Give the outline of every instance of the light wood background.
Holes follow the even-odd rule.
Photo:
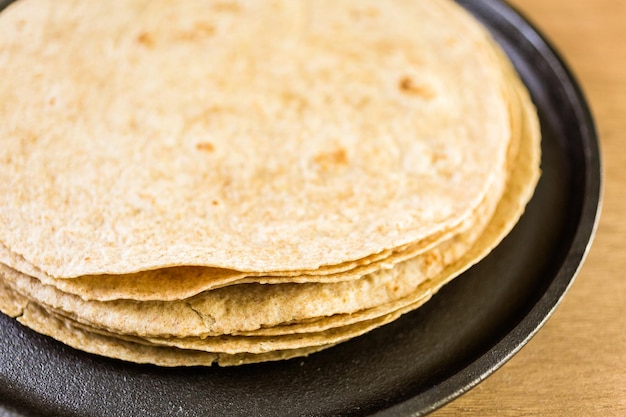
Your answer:
[[[466,394],[433,414],[437,417],[460,416],[626,416],[626,0],[509,0],[512,4],[532,21],[556,46],[575,73],[592,107],[601,140],[605,175],[603,211],[594,243],[578,278],[555,313],[542,330],[512,359],[484,382]]]

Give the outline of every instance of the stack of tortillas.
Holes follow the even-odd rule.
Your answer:
[[[19,0],[0,13],[0,309],[29,327],[79,349],[124,360],[168,366],[248,363],[307,355],[372,330],[423,304],[443,285],[488,254],[514,226],[532,194],[539,175],[540,143],[537,116],[527,93],[509,63],[480,24],[453,2],[445,0],[337,1],[114,0],[105,2],[70,0]]]

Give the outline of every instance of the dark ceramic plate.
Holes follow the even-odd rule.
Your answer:
[[[599,148],[593,122],[584,99],[570,72],[542,36],[511,8],[496,0],[461,0],[462,4],[488,27],[513,60],[538,106],[543,130],[543,177],[525,215],[508,238],[485,260],[447,286],[422,308],[369,334],[304,359],[231,368],[164,369],[121,362],[79,352],[22,327],[13,320],[0,315],[0,415],[91,416],[356,416],[367,415],[394,416],[421,415],[440,407],[479,383],[519,350],[547,319],[573,280],[589,246],[597,218],[601,185]]]

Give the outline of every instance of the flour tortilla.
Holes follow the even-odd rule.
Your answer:
[[[103,355],[141,362],[149,362],[171,366],[177,364],[207,364],[220,361],[225,364],[231,364],[301,355],[326,347],[331,343],[340,342],[391,320],[423,303],[444,284],[487,254],[506,234],[518,219],[532,193],[539,174],[539,133],[537,121],[526,93],[517,79],[513,78],[500,84],[504,98],[513,102],[507,112],[515,122],[515,99],[521,99],[523,135],[514,135],[522,138],[515,164],[506,165],[510,174],[506,190],[483,234],[471,248],[460,248],[460,258],[448,265],[441,273],[422,282],[418,280],[413,281],[414,289],[403,297],[393,296],[352,313],[283,322],[276,326],[250,330],[251,335],[244,335],[245,330],[235,336],[208,336],[203,338],[185,333],[185,329],[168,322],[167,314],[161,317],[166,322],[161,324],[181,332],[172,337],[162,334],[143,334],[141,338],[123,332],[111,333],[109,329],[96,327],[104,320],[111,320],[111,311],[85,308],[92,311],[68,311],[68,306],[92,306],[100,304],[111,306],[134,306],[126,310],[131,316],[144,314],[143,309],[152,302],[86,302],[6,266],[2,268],[7,289],[0,288],[0,309],[14,316],[20,316],[19,320],[43,334],[49,334],[73,346]],[[161,303],[163,313],[169,313],[169,309],[221,291],[215,290],[179,303]],[[206,327],[215,325],[208,316],[199,317],[196,305],[186,305]],[[280,284],[270,287],[256,284],[249,287],[286,289],[291,285],[304,289],[309,284]],[[389,271],[382,270],[353,282],[364,282],[376,274],[384,274]],[[509,66],[502,63],[503,81],[509,76]],[[252,332],[272,330],[280,332],[272,336]],[[417,261],[417,258],[399,264],[392,271]],[[509,158],[514,154],[514,140],[508,147]],[[14,293],[14,288],[27,294],[30,300]],[[240,300],[246,302],[246,296],[254,296],[242,290]],[[247,350],[257,351],[274,350],[259,354],[250,354]],[[6,245],[9,252],[19,256],[12,246]],[[453,251],[443,250],[446,255],[454,257]],[[85,316],[96,319],[94,323],[84,320]],[[176,345],[180,347],[162,347],[155,344]],[[222,305],[225,313],[231,313],[226,305]],[[202,352],[197,349],[217,351],[213,353]],[[184,325],[195,326],[192,319]],[[294,326],[301,326],[297,332],[292,331]],[[224,350],[242,354],[225,354]],[[499,176],[495,174],[490,176],[491,180]]]
[[[298,351],[296,347],[309,349],[317,346],[324,347],[331,343],[338,343],[363,333],[390,321],[422,304],[443,285],[471,264],[468,259],[475,261],[488,253],[506,234],[515,223],[532,191],[537,180],[539,155],[537,149],[539,137],[536,120],[527,116],[524,128],[524,140],[507,190],[513,190],[506,193],[496,213],[479,242],[456,264],[451,266],[436,278],[421,286],[418,290],[421,295],[405,305],[398,306],[384,315],[371,320],[366,320],[350,325],[315,334],[300,334],[269,338],[249,337],[209,337],[204,339],[196,338],[148,338],[143,340],[123,335],[110,334],[101,330],[96,330],[96,334],[110,338],[122,338],[123,343],[135,343],[142,345],[149,343],[154,345],[173,346],[193,351],[204,350],[211,352],[235,354],[255,352],[264,353],[275,350],[282,352]],[[81,324],[69,322],[71,327],[81,329]],[[511,218],[510,214],[512,207],[517,214]],[[506,214],[505,219],[500,218],[502,213]]]
[[[403,305],[397,303],[384,314],[374,319],[367,319],[354,324],[315,334],[292,335],[265,339],[257,337],[235,337],[199,339],[195,338],[180,338],[160,339],[150,338],[139,343],[149,342],[158,345],[176,346],[180,348],[199,350],[207,350],[226,349],[232,352],[263,352],[275,349],[292,348],[298,346],[313,346],[340,342],[356,336],[395,319],[401,315],[418,307],[425,302],[446,283],[490,252],[510,230],[517,221],[526,203],[530,199],[539,176],[539,129],[530,100],[516,80],[511,80],[515,100],[520,101],[524,114],[520,121],[520,135],[523,141],[521,148],[516,156],[508,185],[509,192],[505,193],[496,213],[478,243],[471,248],[462,259],[450,266],[437,277],[421,285],[412,297],[412,301]]]
[[[277,310],[289,303],[267,302],[269,292],[260,292],[264,296],[256,297],[250,295],[254,292],[248,289],[234,298],[243,312],[234,312],[235,303],[221,304],[226,312],[224,318],[213,315],[212,320],[208,323],[205,309],[219,305],[219,298],[212,298],[219,290],[205,294],[205,305],[192,300],[185,302],[189,310],[179,303],[170,303],[160,308],[154,308],[155,317],[151,319],[148,312],[150,303],[91,303],[60,293],[55,289],[38,284],[36,280],[9,273],[5,275],[13,285],[17,282],[17,288],[52,308],[63,311],[79,321],[118,333],[160,337],[171,335],[178,336],[207,336],[212,332],[228,334],[230,331],[214,331],[227,320],[237,316],[245,317],[254,314],[259,316],[263,305],[275,305]],[[448,280],[474,263],[492,249],[514,225],[531,195],[538,177],[538,164],[539,158],[538,147],[539,135],[531,104],[526,95],[521,96],[524,113],[521,147],[516,164],[512,166],[512,173],[504,196],[499,205],[495,215],[476,245],[457,262],[447,269],[431,282],[438,282]],[[259,292],[267,289],[280,291],[279,296],[284,296],[299,308],[305,309],[305,305],[297,300],[298,293],[307,285],[292,285],[292,291],[285,291],[285,286],[266,287],[257,285]],[[400,264],[394,270],[378,272],[393,273],[391,281],[394,285],[400,285],[404,278],[414,276],[409,268],[413,265],[411,260]],[[156,325],[161,326],[148,331],[146,327],[120,327],[119,323],[132,314],[137,314],[141,318],[136,322],[153,324],[152,320],[161,321]],[[182,329],[168,326],[189,326],[200,319],[202,331],[189,332],[189,328]],[[403,297],[391,298],[386,306],[386,311],[398,309],[393,303]],[[308,304],[316,306],[321,297],[318,293],[317,298],[312,298]],[[418,288],[415,299],[423,298],[424,288]],[[241,307],[247,302],[251,302],[248,309]],[[156,315],[159,310],[162,314],[157,320]],[[235,287],[222,289],[227,290],[239,289]],[[427,285],[425,291],[432,291]],[[166,318],[173,311],[171,319]],[[256,330],[242,328],[237,330]],[[251,323],[255,318],[248,318]],[[133,311],[131,306],[137,306]],[[267,309],[267,314],[273,312]],[[264,326],[255,324],[259,328]],[[108,309],[101,306],[107,305]],[[121,306],[121,310],[115,311]]]
[[[0,56],[4,81],[0,87],[0,137],[0,241],[12,252],[54,278],[127,273],[184,265],[210,266],[247,272],[306,271],[356,260],[419,241],[463,222],[484,198],[489,184],[506,158],[509,129],[501,72],[493,63],[485,30],[456,4],[442,0],[364,2],[359,0],[299,2],[311,6],[306,13],[291,1],[243,1],[232,11],[215,9],[219,2],[116,0],[104,3],[73,0],[20,0],[0,13]]]
[[[88,331],[74,325],[70,321],[61,319],[55,316],[6,287],[0,281],[0,311],[13,317],[17,317],[20,323],[40,333],[54,338],[70,346],[90,353],[137,363],[152,364],[165,367],[188,366],[207,366],[215,364],[222,366],[231,366],[270,361],[285,360],[297,357],[307,356],[312,353],[331,347],[326,345],[294,350],[276,351],[260,354],[219,354],[134,343]]]
[[[338,314],[348,314],[399,298],[411,292],[421,282],[435,275],[447,264],[459,258],[469,248],[493,213],[493,202],[498,202],[504,184],[498,184],[490,197],[485,212],[478,212],[479,221],[473,228],[408,262],[402,262],[390,269],[382,269],[357,280],[345,282],[322,284],[317,283],[264,285],[258,284],[241,284],[206,292],[192,298],[170,302],[139,302],[132,300],[123,300],[104,302],[83,300],[1,264],[0,271],[6,281],[18,291],[50,309],[58,310],[81,322],[117,333],[145,336],[201,336],[228,334]]]

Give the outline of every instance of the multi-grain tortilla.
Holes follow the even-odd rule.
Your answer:
[[[285,285],[265,286],[256,285],[255,289],[267,290],[263,296],[250,296],[255,293],[244,285],[224,289],[233,293],[231,302],[220,302],[218,297],[210,299],[217,291],[207,293],[208,300],[203,303],[189,300],[184,303],[189,309],[188,314],[184,314],[185,307],[180,303],[159,304],[145,303],[141,306],[132,302],[116,302],[104,303],[84,302],[74,297],[60,294],[57,290],[38,284],[37,280],[17,277],[5,271],[7,282],[21,293],[53,310],[58,310],[78,321],[98,329],[109,336],[116,334],[125,339],[138,340],[132,336],[144,336],[143,341],[158,345],[171,345],[191,349],[232,354],[241,353],[261,353],[273,350],[296,349],[339,342],[381,325],[422,303],[443,284],[484,256],[501,240],[515,223],[532,192],[538,175],[538,130],[528,98],[522,95],[520,105],[526,106],[518,133],[521,146],[510,166],[507,190],[484,231],[468,251],[464,249],[462,257],[426,280],[417,280],[412,290],[407,293],[394,294],[384,303],[355,310],[353,314],[343,314],[344,322],[338,322],[339,313],[330,318],[334,326],[301,333],[286,325],[281,326],[285,334],[264,338],[264,333],[245,336],[222,336],[232,332],[223,328],[214,333],[220,335],[206,337],[208,333],[194,333],[193,329],[172,328],[151,333],[147,328],[125,327],[129,322],[120,323],[125,317],[137,316],[135,323],[148,323],[158,326],[178,325],[177,318],[187,325],[195,322],[189,317],[195,313],[204,316],[202,326],[224,324],[230,319],[236,318],[251,323],[250,311],[257,311],[256,319],[272,313],[271,306],[303,306],[307,303],[323,309],[333,297],[339,300],[346,294],[370,296],[380,302],[381,293],[376,291],[375,278],[367,282],[372,286],[370,293],[355,290],[333,293],[301,285],[291,285],[284,291]],[[394,283],[408,285],[405,278],[419,275],[413,267],[422,263],[415,259],[399,264],[395,269],[382,271],[377,274],[392,278],[381,287],[388,289]],[[216,307],[228,310],[220,315],[214,311],[211,315],[205,309]],[[279,299],[283,296],[296,300],[291,304]],[[258,327],[271,327],[273,323],[265,322]],[[275,301],[271,297],[273,291],[280,301]],[[303,318],[291,317],[291,321],[301,321]],[[512,100],[517,100],[513,90]]]
[[[73,325],[67,320],[60,319],[7,288],[0,283],[0,311],[12,315],[9,311],[13,312],[20,322],[38,332],[58,339],[70,346],[92,353],[138,363],[148,363],[163,366],[206,366],[218,363],[223,366],[230,366],[261,362],[281,360],[304,356],[329,347],[325,345],[293,350],[267,352],[262,354],[237,354],[231,355],[188,350],[129,342],[116,337],[111,337],[88,331]]]
[[[376,328],[423,304],[442,286],[488,254],[514,226],[532,194],[539,174],[539,128],[532,102],[511,67],[483,29],[462,10],[447,0],[308,2],[183,2],[117,0],[112,3],[21,0],[0,14],[0,59],[9,82],[0,85],[0,112],[0,133],[6,146],[0,148],[0,310],[29,327],[82,350],[111,357],[166,366],[251,363],[307,355]]]
[[[51,285],[46,285],[39,280],[0,264],[0,271],[8,283],[23,294],[51,309],[59,311],[86,324],[118,333],[145,336],[192,336],[201,337],[246,332],[336,315],[348,315],[401,299],[412,293],[420,283],[437,275],[441,270],[461,257],[472,245],[490,219],[502,193],[503,183],[491,191],[483,210],[479,211],[473,228],[457,235],[436,247],[407,261],[398,263],[394,268],[380,269],[359,279],[335,283],[312,283],[265,285],[257,284],[239,284],[201,293],[193,297],[166,302],[154,301],[121,300],[105,302],[84,300],[74,295],[63,292]]]
[[[4,299],[0,296],[0,308],[9,314],[20,316],[20,321],[46,334],[50,334],[69,344],[92,352],[134,361],[146,361],[170,366],[204,364],[219,360],[222,365],[243,363],[251,361],[272,360],[307,354],[363,332],[392,320],[401,314],[422,304],[443,284],[486,254],[503,238],[522,212],[524,204],[531,195],[538,176],[537,166],[539,158],[538,148],[539,134],[536,121],[532,116],[530,104],[524,93],[520,91],[522,103],[527,106],[523,120],[521,145],[515,164],[511,165],[507,190],[489,224],[476,244],[457,262],[450,266],[437,277],[418,287],[412,301],[404,304],[397,303],[384,314],[374,318],[366,318],[358,323],[322,333],[264,339],[256,337],[224,337],[200,339],[187,338],[161,339],[150,338],[146,339],[109,333],[101,330],[90,330],[79,323],[46,312],[35,305],[29,305],[29,301],[6,288]],[[173,345],[179,348],[165,348]]]
[[[486,48],[487,34],[474,20],[446,1],[255,1],[225,2],[118,0],[106,2],[19,0],[0,13],[0,62],[2,66],[0,129],[0,241],[14,253],[53,277],[127,273],[180,265],[199,265],[254,272],[299,271],[340,264],[418,241],[462,222],[483,199],[489,183],[505,159],[510,126],[500,71]]]

